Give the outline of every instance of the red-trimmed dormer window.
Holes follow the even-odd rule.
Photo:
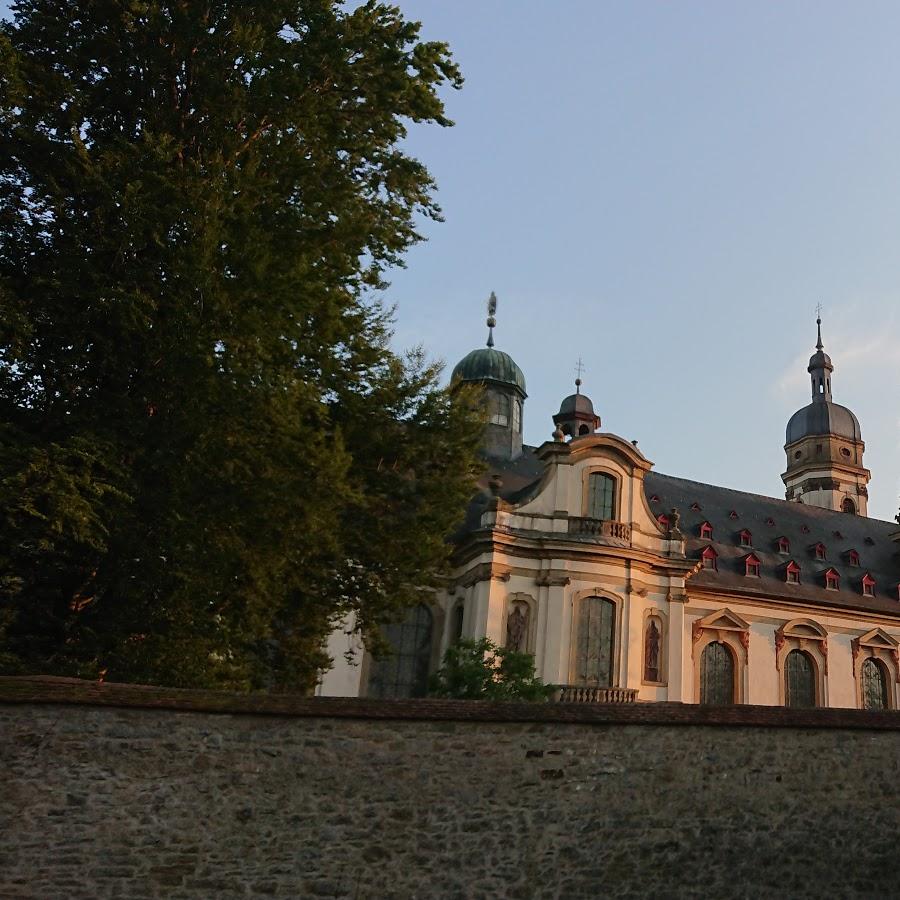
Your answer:
[[[712,540],[713,536],[713,529],[710,523],[708,522],[703,522],[700,526],[700,538],[704,540]]]
[[[869,597],[875,597],[876,580],[867,572],[862,579],[862,587],[863,595]]]
[[[661,514],[657,516],[657,520],[658,524],[664,528],[668,528],[670,524],[670,518],[665,514]]]
[[[714,548],[708,545],[701,553],[702,568],[712,570],[717,570],[717,554]]]
[[[729,518],[733,520],[735,520],[739,517],[737,512],[735,510],[731,510],[729,514]]]
[[[825,560],[827,557],[826,546],[820,542],[815,544],[813,549],[814,551],[815,558],[819,560]]]
[[[754,554],[749,554],[745,559],[745,575],[752,577],[760,577],[760,559]]]
[[[830,568],[825,573],[825,586],[827,590],[834,590],[836,591],[840,589],[840,577],[838,572],[834,568]]]
[[[790,541],[786,536],[782,536],[777,540],[778,552],[782,554],[790,554]]]
[[[792,559],[787,565],[785,571],[785,582],[791,584],[800,584],[801,567]]]
[[[690,509],[695,512],[698,512],[702,510],[702,508],[699,503],[695,501],[691,505]]]
[[[745,529],[739,533],[739,538],[740,546],[745,547],[752,547],[752,534],[749,530]]]
[[[848,553],[848,557],[849,565],[856,567],[860,567],[860,555],[855,549],[851,549]]]

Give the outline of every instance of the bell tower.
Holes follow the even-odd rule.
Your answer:
[[[833,402],[832,388],[833,362],[824,351],[820,315],[817,319],[818,340],[807,370],[811,378],[812,402],[792,415],[787,427],[785,449],[788,467],[782,477],[786,487],[786,498],[824,508],[867,516],[868,483],[871,476],[863,464],[864,445],[858,420],[850,410]]]
[[[527,395],[524,375],[518,366],[508,354],[494,348],[494,329],[496,325],[497,298],[492,291],[488,303],[488,335],[486,347],[471,351],[455,367],[451,375],[451,386],[467,383],[479,385],[483,390],[486,418],[485,432],[482,444],[484,455],[490,459],[515,459],[523,454],[523,406]]]

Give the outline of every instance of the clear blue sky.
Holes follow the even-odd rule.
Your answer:
[[[408,16],[422,21],[424,36],[448,40],[467,80],[461,93],[446,92],[454,129],[418,129],[409,144],[437,177],[446,223],[426,226],[429,241],[414,250],[386,296],[398,305],[396,344],[421,343],[450,365],[485,339],[484,302],[492,289],[499,297],[497,346],[512,354],[528,378],[525,439],[536,444],[548,438],[560,399],[571,391],[576,359],[585,360],[584,386],[608,430],[636,440],[660,472],[783,497],[784,431],[789,415],[811,399],[806,365],[815,343],[815,305],[822,302],[826,348],[835,360],[834,399],[857,412],[867,444],[866,463],[871,470],[870,515],[893,518],[900,489],[900,52],[900,4],[893,2],[642,3],[406,0],[399,4]]]
[[[408,144],[437,177],[446,223],[425,225],[428,241],[408,255],[408,269],[394,273],[386,299],[397,305],[397,348],[420,343],[450,366],[486,338],[484,303],[491,289],[499,296],[497,346],[513,354],[528,378],[525,439],[536,444],[549,437],[558,403],[572,388],[576,359],[586,361],[585,387],[608,429],[638,443],[661,472],[782,497],[784,426],[792,412],[810,400],[806,364],[815,342],[815,305],[823,303],[826,348],[835,360],[834,399],[857,412],[867,444],[866,463],[871,470],[870,515],[893,518],[900,489],[900,52],[900,4],[896,0],[773,2],[622,2],[526,0],[400,0],[407,17],[422,20],[425,37],[449,41],[467,79],[463,91],[446,95],[455,129],[414,129]]]

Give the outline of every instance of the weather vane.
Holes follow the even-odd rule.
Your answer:
[[[493,329],[496,325],[496,321],[497,299],[495,293],[492,291],[488,300],[487,307],[488,312],[487,325],[489,329],[489,333],[487,342],[487,346],[491,348],[494,346]]]
[[[576,374],[576,378],[575,382],[576,388],[576,393],[580,393],[580,387],[582,383],[582,379],[581,377],[585,370],[585,368],[581,357],[579,357],[575,368]]]

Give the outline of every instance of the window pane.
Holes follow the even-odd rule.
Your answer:
[[[799,650],[792,650],[787,656],[785,666],[786,692],[786,705],[790,707],[803,708],[813,708],[816,704],[815,677],[815,669],[811,657],[806,653]]]
[[[615,605],[612,601],[603,598],[593,597],[580,601],[577,628],[575,677],[579,684],[587,686],[607,687],[612,685],[614,649]]]
[[[862,671],[863,679],[863,704],[865,709],[879,710],[888,708],[887,680],[883,666],[870,657],[864,662]]]
[[[701,659],[701,671],[700,700],[701,704],[718,705],[730,705],[735,702],[734,689],[734,663],[731,653],[722,642],[712,642],[705,647]]]
[[[393,650],[392,655],[373,661],[368,693],[370,697],[395,698],[425,696],[430,658],[432,627],[432,614],[425,605],[421,604],[410,610],[404,622],[385,625],[382,632]]]
[[[615,519],[615,496],[616,482],[613,477],[602,473],[596,473],[589,476],[589,494],[588,515],[593,518],[609,520]]]

